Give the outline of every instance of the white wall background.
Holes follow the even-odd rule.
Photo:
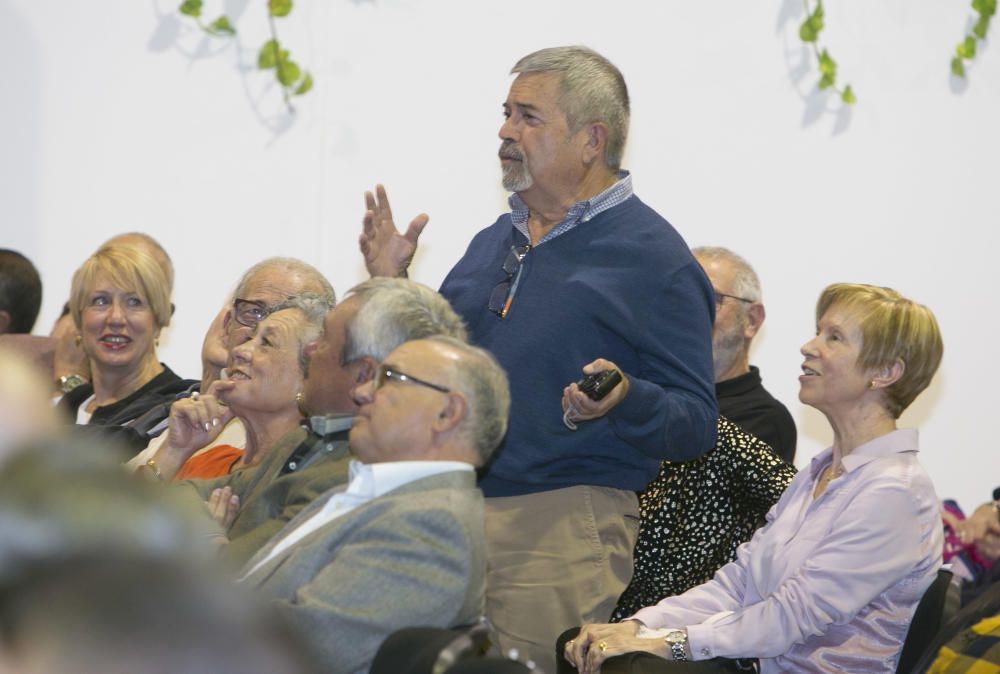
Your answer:
[[[597,48],[624,70],[633,100],[633,123],[627,160],[639,195],[668,218],[692,245],[725,244],[755,262],[764,286],[769,319],[753,353],[769,389],[792,409],[800,429],[799,466],[830,441],[825,419],[797,403],[798,347],[813,333],[813,305],[820,290],[833,280],[889,284],[935,309],[947,344],[944,365],[934,384],[902,419],[922,430],[925,460],[942,496],[955,496],[969,509],[1000,483],[1000,460],[991,429],[997,399],[989,382],[1000,335],[996,268],[1000,89],[1000,53],[982,46],[966,84],[950,79],[947,64],[973,13],[964,0],[838,0],[827,4],[826,44],[860,98],[849,111],[815,90],[816,69],[796,35],[804,11],[799,1],[744,2],[638,1],[299,0],[291,17],[280,22],[281,38],[315,75],[316,90],[297,102],[298,115],[287,116],[269,76],[255,71],[256,51],[266,38],[265,0],[205,0],[210,18],[225,8],[241,31],[235,42],[207,38],[174,11],[179,0],[68,2],[64,0],[0,0],[0,247],[17,248],[33,259],[45,278],[45,299],[36,332],[46,333],[66,296],[73,270],[102,241],[121,230],[145,230],[163,242],[177,264],[176,319],[161,341],[161,358],[186,376],[198,376],[200,336],[244,268],[268,255],[296,255],[321,267],[341,293],[364,276],[356,246],[364,190],[386,182],[399,220],[425,210],[433,216],[411,275],[435,287],[475,233],[506,207],[495,154],[508,70],[519,56],[543,46],[579,43]]]

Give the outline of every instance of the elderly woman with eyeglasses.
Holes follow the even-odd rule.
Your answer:
[[[167,438],[145,466],[146,472],[159,479],[182,479],[219,477],[238,469],[256,465],[282,436],[294,430],[303,420],[298,404],[304,380],[305,347],[320,336],[324,317],[334,304],[327,296],[307,294],[289,300],[272,309],[257,325],[250,340],[232,348],[226,377],[211,384],[206,394],[198,394],[176,402],[171,408]],[[242,449],[226,444],[213,444],[225,426],[234,418],[238,418],[246,431],[246,442]],[[202,447],[210,448],[195,454]]]
[[[129,425],[157,406],[167,404],[196,382],[180,378],[158,359],[156,349],[161,329],[169,325],[171,317],[170,282],[162,265],[143,248],[124,244],[104,245],[82,264],[73,277],[70,302],[70,309],[80,345],[90,361],[92,381],[76,387],[61,398],[59,407],[78,424],[102,428],[134,452],[141,448],[138,435],[128,434]]]
[[[942,550],[939,503],[929,477],[918,461],[917,431],[897,428],[898,416],[931,381],[944,351],[938,326],[931,311],[888,288],[838,283],[825,289],[817,303],[817,335],[804,345],[799,400],[823,412],[833,429],[833,444],[799,472],[767,517],[767,522],[709,582],[637,612],[622,623],[585,625],[563,648],[566,660],[584,674],[621,671],[637,672],[736,671],[738,664],[729,659],[760,658],[760,672],[894,672],[915,608],[940,567]],[[629,658],[608,658],[634,652]]]

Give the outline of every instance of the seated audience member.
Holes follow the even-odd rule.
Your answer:
[[[334,290],[325,277],[311,265],[297,259],[276,257],[266,259],[247,270],[238,283],[233,297],[213,320],[204,338],[202,348],[202,380],[197,390],[202,394],[208,393],[210,385],[221,378],[222,371],[226,366],[232,349],[248,340],[258,322],[278,305],[295,296],[306,294],[315,295],[332,306],[335,302]],[[169,437],[169,432],[163,432],[167,425],[169,406],[160,412],[161,425],[153,426],[148,435],[154,435],[145,448],[128,462],[127,466],[134,470],[153,459],[160,447]],[[240,450],[244,447],[246,440],[244,429],[238,417],[233,417],[213,443],[228,444]],[[195,451],[195,456],[209,448],[204,447]]]
[[[223,559],[239,568],[307,505],[328,489],[347,482],[349,457],[347,439],[352,417],[358,408],[349,394],[352,388],[373,378],[380,362],[403,342],[439,334],[466,340],[464,324],[444,298],[428,287],[403,279],[374,278],[351,289],[346,298],[325,316],[323,334],[305,349],[307,364],[301,405],[309,416],[309,424],[282,436],[255,469],[235,472],[214,480],[191,480],[181,486],[193,500],[208,501],[219,514],[230,543],[222,548]]]
[[[49,338],[30,335],[41,306],[42,284],[38,273],[32,262],[18,252],[7,249],[0,249],[0,346],[19,353],[44,371],[51,368],[54,346]]]
[[[796,446],[796,426],[787,408],[764,388],[758,368],[749,364],[750,345],[766,318],[758,276],[748,262],[728,249],[719,247],[700,247],[691,250],[711,281],[715,293],[716,311],[713,332],[713,356],[716,394],[720,415],[766,443],[787,463],[793,464]]]
[[[33,438],[54,433],[58,426],[56,415],[52,407],[47,384],[41,372],[35,368],[20,350],[0,346],[0,422],[0,467],[8,455]]]
[[[565,658],[583,673],[626,671],[635,658],[607,659],[637,651],[652,655],[642,672],[688,671],[687,667],[658,658],[682,661],[733,658],[760,658],[761,672],[893,672],[915,608],[941,565],[942,539],[938,501],[931,480],[917,460],[917,431],[896,428],[896,418],[930,382],[944,350],[933,313],[890,289],[864,285],[836,284],[824,289],[817,305],[817,335],[804,345],[799,400],[823,412],[833,428],[833,446],[816,456],[809,467],[799,472],[768,517],[768,523],[738,550],[737,560],[723,567],[710,582],[641,610],[622,623],[585,625],[564,647]]]
[[[301,655],[304,646],[276,622],[273,607],[264,606],[211,568],[210,550],[192,522],[164,501],[161,491],[124,475],[115,461],[98,451],[81,451],[81,440],[36,440],[0,466],[0,671],[58,674],[158,673],[205,674],[210,672],[275,673],[317,672]],[[48,396],[43,386],[40,401]]]
[[[213,383],[205,395],[197,394],[174,402],[170,410],[168,438],[145,466],[158,479],[212,478],[258,464],[279,439],[299,426],[302,418],[298,403],[302,393],[304,370],[303,349],[319,335],[325,314],[333,307],[324,298],[314,295],[301,295],[275,307],[257,326],[251,340],[235,347],[231,353],[228,379]],[[227,444],[213,444],[233,416],[239,418],[246,433],[245,447],[241,449]],[[207,445],[211,448],[194,456],[195,451]]]
[[[981,505],[967,518],[963,518],[960,510],[955,502],[945,501],[942,510],[945,540],[944,551],[944,562],[952,564],[952,570],[963,579],[962,596],[963,605],[979,596],[1000,578],[1000,487],[993,491],[994,500]]]
[[[445,336],[405,343],[388,355],[374,380],[354,390],[359,409],[350,433],[350,448],[358,460],[351,463],[351,478],[346,489],[334,489],[312,503],[248,563],[242,581],[272,598],[280,613],[312,640],[321,653],[323,670],[332,674],[367,671],[378,647],[390,633],[407,626],[450,627],[473,623],[484,611],[486,552],[483,496],[475,485],[475,468],[485,464],[506,432],[509,401],[507,378],[489,353]]]
[[[725,418],[719,417],[716,446],[705,456],[686,463],[663,462],[660,473],[640,495],[640,527],[634,554],[634,572],[611,617],[612,622],[620,621],[666,597],[677,595],[708,581],[722,566],[736,559],[736,551],[764,522],[765,515],[781,496],[795,475],[795,469],[780,459],[768,445]]]
[[[122,245],[101,248],[78,269],[73,278],[70,307],[83,349],[90,361],[93,382],[76,387],[61,399],[59,407],[78,424],[109,428],[125,426],[156,406],[172,400],[195,382],[181,379],[157,358],[156,347],[161,329],[169,324],[172,310],[168,280],[162,268],[151,255],[139,248]],[[112,433],[133,455],[145,444],[137,433]]]
[[[55,323],[48,339],[53,349],[51,368],[56,389],[56,398],[60,397],[74,388],[91,380],[89,359],[76,338],[79,332],[73,323],[68,301],[60,317]],[[172,296],[174,281],[174,268],[168,253],[154,238],[144,233],[132,232],[114,236],[103,243],[99,248],[114,246],[130,246],[142,250],[150,255],[162,269],[166,283],[168,297]],[[171,317],[175,308],[171,303],[170,311]]]
[[[40,309],[42,294],[42,284],[38,273],[32,262],[18,252],[7,249],[0,249],[0,335],[13,334],[30,334]]]

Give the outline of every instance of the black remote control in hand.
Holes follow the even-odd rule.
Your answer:
[[[595,401],[603,399],[622,379],[620,372],[616,369],[612,369],[599,372],[585,376],[577,382],[578,388],[590,398]]]

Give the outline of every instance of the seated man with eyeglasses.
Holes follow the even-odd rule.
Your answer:
[[[787,408],[764,388],[758,368],[749,364],[750,345],[765,320],[760,281],[752,266],[744,259],[730,250],[720,247],[698,247],[691,251],[708,276],[715,294],[716,308],[712,343],[716,393],[720,415],[767,443],[788,464],[794,464],[797,435],[795,423]]]
[[[230,350],[249,340],[257,324],[266,317],[272,308],[302,293],[310,293],[326,298],[331,304],[335,302],[334,290],[327,279],[314,267],[298,259],[275,257],[260,261],[245,272],[236,286],[233,301],[222,309],[209,327],[202,345],[202,378],[198,387],[188,391],[186,395],[207,393],[212,383],[220,379],[230,357]],[[148,437],[147,447],[125,464],[131,470],[155,474],[155,466],[148,466],[169,436],[166,432],[170,405],[166,404],[135,421],[134,427]],[[234,417],[225,427],[220,435],[207,446],[196,451],[195,455],[213,446],[225,444],[241,450],[246,444],[246,435],[242,423]]]
[[[356,388],[353,394],[359,409],[348,437],[353,455],[348,486],[332,489],[303,511],[246,565],[240,580],[271,598],[280,613],[305,637],[311,639],[321,657],[321,670],[335,674],[368,671],[377,649],[389,634],[405,626],[454,627],[474,623],[484,611],[486,553],[483,497],[476,485],[475,469],[486,464],[506,431],[510,400],[506,376],[492,355],[447,336],[406,342],[392,352],[378,368],[376,378]]]

